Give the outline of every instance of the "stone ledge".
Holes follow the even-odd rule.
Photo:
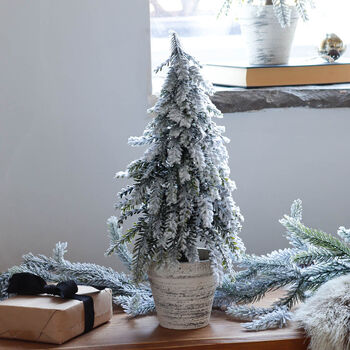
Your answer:
[[[245,88],[216,87],[216,91],[212,99],[213,103],[224,113],[230,113],[251,111],[255,111],[270,108],[286,108],[297,107],[320,108],[339,108],[350,107],[350,84],[333,84],[333,85],[281,87],[255,88],[243,89]]]

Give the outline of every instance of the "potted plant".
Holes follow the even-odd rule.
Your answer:
[[[168,66],[168,72],[158,100],[150,112],[154,116],[141,137],[131,137],[128,142],[133,146],[149,146],[141,158],[132,162],[125,172],[117,173],[116,177],[125,177],[133,180],[133,184],[128,186],[119,193],[120,201],[117,205],[120,214],[118,218],[118,229],[122,230],[122,225],[127,218],[137,214],[137,222],[128,230],[122,234],[115,247],[135,239],[133,251],[132,270],[136,282],[141,282],[148,276],[151,286],[160,325],[173,329],[187,329],[204,327],[208,324],[215,290],[223,275],[224,269],[233,272],[233,260],[244,250],[244,246],[238,236],[243,218],[230,193],[236,188],[234,182],[229,179],[228,155],[225,145],[227,139],[222,136],[223,128],[216,125],[212,119],[223,115],[212,103],[209,97],[213,88],[205,82],[201,76],[199,63],[182,49],[177,36],[174,32],[171,36],[171,57],[157,69]],[[198,245],[202,245],[203,249],[198,249]]]
[[[240,5],[240,13],[239,18],[242,34],[244,36],[248,51],[249,64],[254,65],[266,65],[287,64],[289,59],[290,52],[299,16],[305,21],[308,20],[308,7],[312,5],[312,0],[225,0],[221,11],[228,13],[228,11],[233,4]]]

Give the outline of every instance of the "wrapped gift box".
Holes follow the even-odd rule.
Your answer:
[[[59,297],[44,294],[33,296],[26,296],[20,295],[9,298],[0,302],[0,338],[7,338],[49,343],[57,344],[61,344],[74,337],[78,336],[84,332],[85,322],[84,306],[82,301],[71,299],[63,299]],[[94,321],[94,328],[110,320],[112,316],[112,294],[110,289],[98,290],[92,287],[82,286],[78,286],[78,295],[89,295],[93,298],[95,316]]]

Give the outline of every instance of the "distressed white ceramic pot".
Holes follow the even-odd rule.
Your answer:
[[[216,284],[214,275],[208,259],[209,255],[207,250],[198,248],[200,261],[192,263],[179,263],[178,267],[171,269],[157,269],[152,265],[148,274],[155,303],[157,315],[160,325],[166,328],[182,330],[187,329],[195,329],[204,327],[208,325],[212,307]]]
[[[289,59],[292,44],[298,19],[296,8],[291,5],[291,17],[290,26],[282,28],[276,16],[272,5],[265,5],[260,8],[252,5],[246,5],[241,8],[240,22],[242,34],[247,46],[248,52],[249,64],[254,65],[272,65],[287,64]]]

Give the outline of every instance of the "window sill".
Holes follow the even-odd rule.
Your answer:
[[[242,88],[220,87],[215,87],[216,91],[212,99],[213,103],[224,113],[230,113],[251,111],[255,111],[270,108],[288,108],[297,107],[320,108],[339,108],[350,107],[350,84],[335,84],[333,85],[307,86],[254,88],[246,89]]]

